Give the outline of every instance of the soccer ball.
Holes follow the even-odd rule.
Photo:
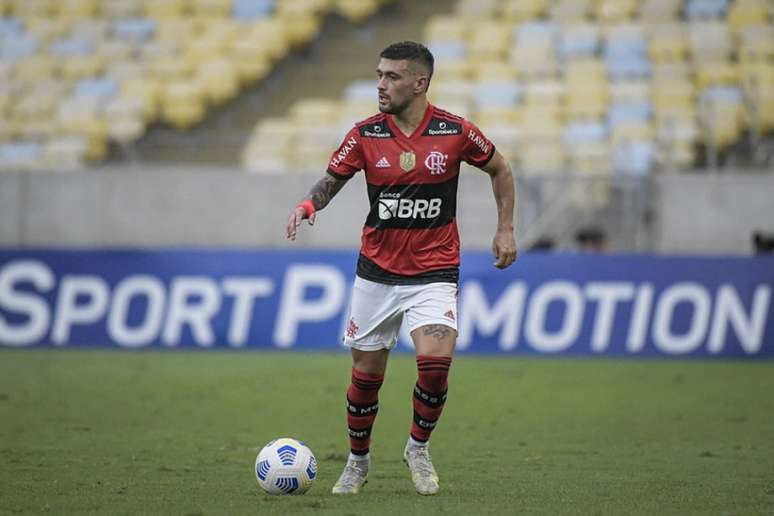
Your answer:
[[[258,483],[263,490],[270,494],[303,494],[310,488],[317,474],[317,463],[313,453],[304,443],[291,438],[279,438],[268,443],[258,454],[255,464],[255,472]]]

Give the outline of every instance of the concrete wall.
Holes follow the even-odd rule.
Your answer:
[[[358,248],[361,228],[368,209],[365,184],[361,173],[351,180],[325,211],[321,212],[315,228],[303,227],[297,242],[292,245],[284,239],[285,224],[290,209],[323,173],[274,176],[249,175],[236,170],[192,169],[127,169],[108,168],[74,173],[0,173],[0,246],[88,247],[121,246],[196,246]],[[750,235],[755,228],[774,232],[774,174],[746,173],[711,175],[697,173],[653,176],[654,241],[638,249],[665,252],[696,252],[750,254]],[[489,249],[496,224],[496,212],[488,176],[467,167],[461,175],[457,216],[464,248]],[[530,201],[525,190],[521,196],[519,221],[529,220],[524,212]],[[516,233],[527,234],[522,226]]]
[[[702,173],[656,176],[657,196],[655,211],[657,219],[656,252],[748,254],[752,252],[751,235],[756,229],[774,233],[774,173],[742,173],[708,174]]]

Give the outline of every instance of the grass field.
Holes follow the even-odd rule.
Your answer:
[[[774,363],[520,359],[458,357],[453,364],[449,399],[431,449],[441,480],[441,493],[433,498],[416,496],[401,456],[410,421],[410,396],[415,376],[413,356],[392,356],[374,432],[370,481],[357,497],[333,497],[329,492],[345,461],[347,446],[343,401],[349,373],[349,356],[342,354],[220,352],[0,351],[0,513],[105,514],[252,514],[399,515],[410,514],[755,515],[774,514]],[[253,473],[253,459],[264,443],[280,435],[304,439],[319,458],[320,472],[312,491],[301,497],[271,497],[258,490]]]

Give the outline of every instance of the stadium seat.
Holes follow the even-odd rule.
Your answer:
[[[465,22],[465,20],[457,16],[439,15],[435,15],[430,18],[425,27],[424,32],[424,40],[428,42],[437,41],[466,41],[470,28],[470,24]]]
[[[478,82],[474,88],[472,94],[472,100],[477,110],[485,110],[495,108],[507,108],[519,103],[522,95],[522,89],[519,83],[515,82],[501,81]]]
[[[589,0],[555,0],[552,4],[550,10],[550,17],[557,22],[578,22],[583,21],[591,12],[593,3]]]
[[[624,22],[630,20],[637,10],[638,4],[637,0],[598,0],[595,6],[595,14],[598,21],[603,24],[610,24]]]
[[[670,22],[677,19],[682,5],[682,0],[643,0],[641,3],[639,13],[643,22],[651,24],[658,24],[666,21]]]
[[[651,139],[628,141],[614,145],[612,157],[612,165],[614,172],[638,176],[642,176],[647,174],[652,170],[655,159],[655,147]]]
[[[728,0],[688,0],[685,9],[685,15],[689,20],[704,19],[718,19],[725,16],[725,14],[728,8]]]
[[[248,22],[260,18],[268,17],[275,10],[276,0],[233,0],[231,11],[232,17],[243,22]]]
[[[663,23],[654,26],[649,29],[649,33],[648,54],[651,60],[656,63],[667,62],[682,62],[687,58],[688,52],[688,34],[684,24],[680,23]]]
[[[691,48],[691,52],[694,62],[707,62],[728,61],[732,50],[731,39],[727,25],[719,21],[711,21],[709,22],[699,22],[690,24],[689,29],[689,33]]]
[[[511,27],[507,24],[494,21],[482,22],[472,29],[468,39],[467,50],[467,55],[474,60],[484,60],[496,58],[500,59],[504,58],[509,47],[511,36]]]
[[[500,13],[505,20],[512,23],[517,23],[530,20],[538,19],[546,13],[550,4],[550,0],[504,0],[501,4],[501,8]]]
[[[552,142],[531,143],[522,147],[517,156],[520,168],[528,175],[551,174],[556,174],[568,171],[565,152],[563,146],[556,140]]]
[[[78,136],[59,136],[50,139],[43,145],[41,155],[41,163],[46,169],[60,171],[79,170],[84,168],[86,163],[87,146],[87,142],[86,138]]]
[[[600,45],[600,29],[598,25],[590,23],[581,23],[579,24],[571,24],[562,28],[560,32],[557,47],[558,55],[564,60],[593,57],[596,53]]]

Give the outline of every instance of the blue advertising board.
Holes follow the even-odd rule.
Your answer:
[[[93,347],[185,349],[198,348],[340,350],[357,255],[355,251],[267,251],[263,250],[0,250],[0,347]],[[491,254],[483,252],[463,252],[458,311],[458,352],[527,355],[774,358],[774,310],[771,297],[774,286],[774,257],[680,257],[527,253],[505,272],[493,267]],[[411,349],[410,339],[404,333],[398,349]]]

